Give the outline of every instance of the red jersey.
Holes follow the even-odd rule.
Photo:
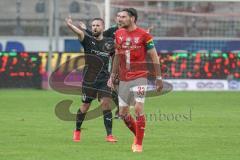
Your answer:
[[[148,72],[147,69],[146,64],[147,50],[154,48],[154,44],[153,41],[152,36],[143,29],[137,27],[135,30],[130,32],[123,28],[116,31],[115,36],[115,40],[117,53],[120,59],[119,60],[119,78],[121,81],[125,81],[132,80],[142,77],[147,77]]]

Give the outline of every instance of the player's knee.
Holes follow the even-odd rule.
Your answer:
[[[128,116],[128,114],[124,114],[122,113],[120,114],[119,112],[119,117],[121,117],[121,119],[125,120]]]
[[[82,113],[86,113],[90,107],[90,103],[83,103],[80,109]]]
[[[127,114],[119,111],[119,116],[121,117],[123,117]]]
[[[136,102],[135,107],[135,112],[136,116],[142,115],[143,113],[143,103],[139,102]]]
[[[103,99],[101,102],[101,106],[103,110],[106,110],[111,109],[109,103],[110,105],[110,101],[106,99]]]
[[[119,112],[119,116],[123,118],[129,114],[129,110],[126,108],[128,107],[124,108],[120,108]]]

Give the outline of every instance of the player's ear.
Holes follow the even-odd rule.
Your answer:
[[[105,24],[106,23],[102,22],[102,27],[105,31]]]
[[[133,15],[131,18],[131,22],[134,23],[135,21],[135,17]]]

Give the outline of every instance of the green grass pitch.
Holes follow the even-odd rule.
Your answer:
[[[120,140],[114,144],[108,143],[104,141],[105,133],[102,117],[89,121],[83,122],[82,139],[81,143],[76,143],[72,142],[72,132],[76,123],[72,122],[61,121],[57,118],[54,111],[55,105],[60,101],[66,99],[72,99],[74,102],[71,108],[71,112],[75,112],[80,104],[80,97],[68,95],[60,94],[53,91],[35,90],[4,90],[0,89],[0,160],[77,160],[91,160],[95,159],[102,160],[131,160],[138,159],[161,160],[239,160],[240,156],[240,92],[172,92],[163,96],[146,99],[145,111],[148,118],[145,135],[143,153],[132,153],[130,149],[133,137],[129,130],[126,128],[121,120],[114,120],[113,134]],[[97,106],[95,101],[92,107]]]

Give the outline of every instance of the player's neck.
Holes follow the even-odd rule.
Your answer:
[[[133,25],[131,25],[126,29],[130,32],[136,30],[137,26],[136,24],[131,24]]]
[[[97,40],[102,40],[103,39],[103,35],[102,34],[97,37],[93,37]]]

